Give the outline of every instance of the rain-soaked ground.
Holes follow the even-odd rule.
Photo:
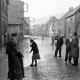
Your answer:
[[[76,67],[72,66],[72,64],[67,63],[66,65],[64,60],[65,58],[65,45],[63,45],[62,50],[62,56],[60,59],[59,57],[55,58],[54,55],[55,50],[55,46],[53,47],[52,48],[50,39],[46,38],[42,41],[40,38],[38,39],[35,40],[35,41],[38,45],[40,53],[41,58],[38,62],[38,66],[36,67],[32,67],[28,66],[31,64],[31,55],[33,54],[29,53],[28,53],[30,49],[30,47],[27,48],[26,43],[24,49],[25,50],[24,55],[24,60],[25,74],[25,78],[22,80],[80,80],[80,65]],[[27,40],[23,41],[26,42],[26,41]],[[72,62],[73,64],[73,61]]]
[[[39,60],[38,61],[38,66],[36,67],[32,67],[28,66],[31,64],[31,59],[32,53],[29,53],[30,49],[30,46],[29,39],[25,39],[21,45],[20,43],[21,51],[22,52],[24,56],[23,59],[25,74],[25,78],[22,80],[80,80],[80,58],[79,61],[79,65],[75,67],[76,66],[71,66],[73,65],[68,63],[66,64],[64,60],[65,60],[65,45],[62,46],[62,55],[61,59],[60,57],[55,58],[54,55],[55,50],[55,46],[52,46],[51,44],[51,40],[48,38],[46,38],[43,40],[40,38],[36,39],[35,40],[35,41],[38,45],[40,55],[41,59]],[[0,80],[8,80],[6,79],[7,75],[8,68],[7,65],[7,56],[5,59],[0,62]],[[73,59],[72,62],[73,64]]]

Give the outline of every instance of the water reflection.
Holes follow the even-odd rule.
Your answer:
[[[45,61],[46,60],[45,56],[48,54],[52,53],[52,49],[50,44],[50,40],[48,39],[44,39],[43,44],[41,39],[36,39],[35,42],[36,42],[38,46],[41,59],[39,61],[38,59],[38,63],[40,61]],[[29,40],[25,40],[23,43],[23,51],[24,59],[23,57],[24,67],[25,67],[29,66],[31,63],[31,61],[32,53],[29,53],[30,49],[30,44]]]

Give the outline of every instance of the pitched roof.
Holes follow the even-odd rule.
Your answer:
[[[30,24],[30,18],[28,17],[24,17],[24,21],[28,24]]]
[[[69,11],[65,13],[59,20],[63,20],[64,19],[68,17],[66,16],[68,16],[70,12]]]
[[[58,20],[55,16],[51,16],[53,17],[50,17],[46,23],[46,24],[53,20],[53,21]]]
[[[65,13],[59,20],[60,20],[71,17],[71,16],[75,15],[76,12],[80,9],[80,5],[76,7],[72,10]]]
[[[75,7],[69,14],[67,17],[73,16],[80,8],[80,4],[79,6]]]

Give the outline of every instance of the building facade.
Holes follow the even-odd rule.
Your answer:
[[[24,20],[23,22],[24,15],[24,11],[23,13],[24,10],[24,7],[21,5],[25,3],[24,2],[20,0],[10,0],[8,8],[8,28],[7,32],[11,35],[12,33],[16,33],[17,34],[19,38],[23,38],[23,24]]]
[[[28,17],[24,17],[23,28],[23,34],[26,35],[30,35],[30,18]]]
[[[46,26],[46,32],[47,36],[52,36],[55,31],[54,32],[55,28],[54,30],[54,25],[58,20],[55,16],[53,17],[54,16],[50,17],[51,18],[47,21]]]
[[[5,42],[5,34],[7,33],[7,29],[8,19],[8,8],[9,0],[0,0],[0,46],[3,46]]]
[[[60,20],[61,21],[63,21],[64,27],[64,33],[65,37],[68,37],[68,35],[73,34],[75,32],[79,33],[78,34],[79,37],[80,35],[80,5],[74,8],[70,7],[72,8],[69,8],[69,11],[62,16]]]

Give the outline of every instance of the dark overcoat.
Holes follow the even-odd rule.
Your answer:
[[[31,46],[31,48],[32,48],[30,52],[34,51],[33,52],[32,59],[35,60],[36,59],[40,59],[39,50],[37,45],[34,41]]]
[[[31,46],[31,51],[33,51],[33,54],[39,53],[39,50],[37,45],[34,41]]]
[[[70,51],[71,49],[71,43],[69,38],[67,38],[65,43],[66,45],[66,50]]]
[[[78,44],[79,46],[79,41],[78,37],[75,37],[72,41],[71,47],[71,51],[72,57],[79,57],[79,48]]]
[[[8,67],[9,65],[8,74],[8,78],[11,79],[11,78],[16,79],[21,79],[22,77],[22,71],[20,62],[18,56],[16,55],[17,53],[17,49],[16,51],[15,44],[11,41],[10,40],[7,44],[6,51],[7,56],[8,54]]]
[[[73,55],[71,53],[71,48],[72,40],[71,43],[69,38],[67,38],[65,43],[66,45],[66,49],[69,53],[69,56]]]
[[[61,36],[57,41],[57,47],[61,47],[63,44],[63,38]]]

